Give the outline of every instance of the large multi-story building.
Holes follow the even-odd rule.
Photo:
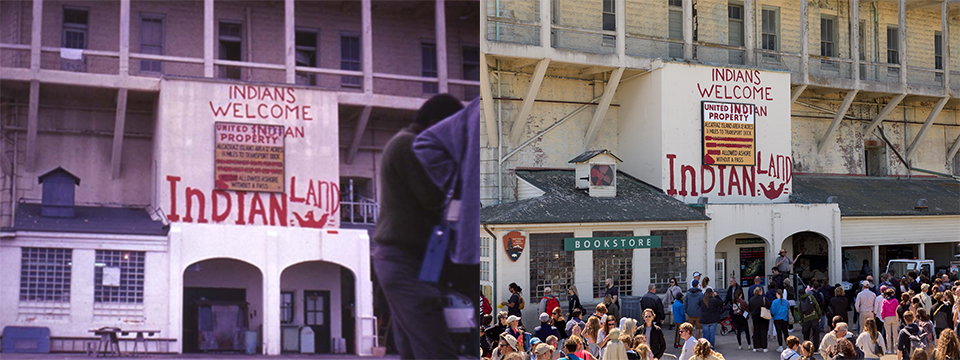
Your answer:
[[[377,213],[377,165],[381,150],[394,133],[412,121],[419,106],[432,94],[450,93],[467,101],[479,95],[479,15],[476,1],[138,1],[9,1],[0,2],[0,168],[0,268],[0,327],[48,327],[54,351],[83,351],[92,328],[117,327],[126,330],[154,330],[149,351],[180,352],[241,349],[252,342],[258,352],[270,354],[311,349],[298,341],[309,328],[315,352],[371,353],[378,341],[369,258],[369,235]]]
[[[488,296],[505,301],[508,283],[517,282],[529,304],[539,299],[548,285],[561,295],[576,285],[585,304],[599,302],[605,291],[603,280],[612,277],[623,295],[643,295],[650,283],[663,287],[671,277],[686,285],[695,271],[711,278],[713,288],[726,288],[728,278],[750,283],[754,276],[769,274],[780,248],[799,258],[795,269],[803,280],[855,281],[864,263],[880,272],[888,259],[910,257],[935,259],[936,267],[921,272],[951,271],[960,238],[960,99],[960,5],[955,1],[883,0],[874,1],[704,0],[486,0],[481,3],[483,122],[481,184],[481,281]],[[535,310],[525,310],[524,321],[536,323]]]

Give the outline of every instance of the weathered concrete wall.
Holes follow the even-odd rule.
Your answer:
[[[826,147],[822,153],[817,153],[817,146],[832,121],[833,114],[796,104],[792,108],[792,134],[794,171],[800,173],[849,174],[866,174],[864,162],[864,141],[871,140],[883,143],[879,129],[870,134],[863,134],[864,128],[882,108],[884,104],[874,105],[855,103],[846,114],[858,120],[844,119],[832,137],[826,139]],[[939,172],[949,173],[953,172],[953,162],[946,158],[946,151],[960,133],[956,111],[944,110],[939,115],[927,133],[918,144],[918,148],[909,160],[912,167]],[[906,156],[906,150],[913,142],[934,105],[934,101],[908,103],[895,109],[882,124],[883,131],[893,147],[902,156]],[[892,176],[911,174],[888,146],[886,155],[888,174]],[[819,101],[799,99],[804,103],[835,110],[839,107],[841,99],[835,97],[829,100]],[[926,175],[914,171],[911,175]]]
[[[585,149],[608,149],[617,155],[617,124],[619,103],[616,96],[608,109],[595,141],[587,147],[584,139],[596,106],[590,106],[541,137],[535,140],[511,157],[503,165],[503,200],[508,201],[516,199],[514,168],[523,167],[572,168],[568,161],[581,153]],[[495,118],[500,117],[503,135],[502,143],[504,156],[526,141],[580,107],[578,103],[535,102],[517,143],[510,142],[510,133],[531,81],[532,67],[526,67],[523,74],[502,73],[499,80],[503,94],[496,92],[497,80],[492,80],[494,89],[493,96],[510,99],[494,101]],[[564,68],[556,69],[550,68],[535,99],[549,101],[588,102],[603,93],[604,82],[558,78],[579,76],[577,69]],[[482,182],[481,198],[484,204],[497,203],[496,169],[497,149],[488,146],[485,139],[481,147],[483,163],[481,170]],[[481,126],[484,135],[488,131],[484,122]],[[503,70],[513,72],[519,69],[508,67]]]

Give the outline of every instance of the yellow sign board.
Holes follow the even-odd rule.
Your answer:
[[[215,157],[215,189],[222,190],[260,192],[284,192],[284,130],[282,125],[270,125],[216,122]]]
[[[755,125],[756,113],[756,106],[752,104],[743,104],[720,102],[702,101],[702,135],[703,165],[752,166],[756,165]]]

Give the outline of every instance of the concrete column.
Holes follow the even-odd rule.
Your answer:
[[[372,7],[371,0],[362,0],[361,5],[361,27],[362,31],[361,38],[362,54],[363,65],[362,63],[363,79],[363,90],[365,94],[373,94],[373,62],[372,29]]]
[[[448,80],[447,47],[446,35],[445,0],[435,0],[435,21],[436,43],[437,69],[437,73],[439,81],[438,89],[440,93],[448,93]]]
[[[768,264],[766,265],[765,270],[773,267],[775,259],[777,256],[779,251],[782,246],[783,239],[781,231],[781,215],[780,210],[775,208],[772,212],[772,221],[771,248],[767,252],[767,259]]]
[[[860,78],[859,73],[860,69],[859,38],[859,0],[849,0],[850,12],[850,55],[853,63],[852,68],[852,76],[855,82],[859,84]]]
[[[949,35],[949,18],[946,13],[949,9],[948,2],[944,1],[941,6],[942,7],[941,18],[941,35],[942,63],[944,71],[943,76],[943,86],[945,90],[945,93],[949,93],[950,85],[950,62],[949,39],[951,39]],[[947,158],[950,160],[951,156]]]
[[[755,60],[754,50],[756,46],[754,33],[755,34],[756,29],[755,28],[757,22],[754,17],[755,13],[755,0],[746,0],[744,3],[744,43],[746,48],[745,53],[745,65],[752,65],[756,63]]]
[[[364,246],[359,259],[360,265],[355,271],[357,275],[355,281],[356,293],[355,306],[355,319],[357,319],[356,334],[356,341],[359,356],[368,356],[372,354],[372,347],[377,344],[371,343],[364,343],[365,339],[372,339],[375,329],[376,324],[372,322],[363,321],[363,317],[371,317],[374,315],[373,302],[373,287],[371,279],[371,268],[369,247]],[[360,236],[359,240],[369,244],[369,237],[365,234]]]
[[[263,354],[270,355],[280,355],[281,345],[280,313],[281,281],[280,277],[282,272],[278,259],[278,235],[276,231],[270,230],[267,234],[265,245],[266,262],[264,267],[263,280],[263,323],[262,344]]]
[[[120,33],[119,56],[119,75],[123,78],[129,75],[130,31],[130,0],[120,0]]]
[[[43,13],[43,1],[32,1],[32,8],[31,33],[31,49],[30,68],[33,74],[33,78],[37,78],[37,74],[40,68],[42,39]]]
[[[918,259],[926,259],[925,252],[925,243],[922,242],[918,244]]]
[[[884,269],[881,265],[879,259],[879,245],[872,245],[871,248],[871,261],[873,265],[875,285],[880,283],[880,275]]]
[[[171,350],[177,353],[183,353],[183,347],[182,321],[183,315],[183,275],[185,268],[181,261],[182,245],[182,229],[179,225],[173,224],[170,229],[168,236],[168,268],[170,273],[167,287],[168,295],[168,311],[169,317],[168,326],[163,336],[177,339]]]
[[[204,32],[203,34],[204,38],[203,42],[204,46],[204,77],[210,78],[214,77],[214,5],[214,0],[204,0]]]
[[[36,155],[38,150],[37,139],[39,116],[39,95],[40,85],[39,80],[31,80],[29,90],[27,138],[26,163],[26,170],[31,173],[35,171]]]
[[[574,251],[574,282],[578,289],[581,302],[591,303],[597,301],[593,295],[593,260],[592,251]],[[579,228],[574,231],[574,237],[592,237],[592,230]],[[584,307],[587,308],[586,304]]]
[[[616,44],[617,54],[622,65],[625,55],[625,43],[626,39],[625,34],[625,0],[621,0],[619,1],[615,1],[616,31],[617,32],[616,39]]]
[[[116,108],[114,133],[112,146],[111,163],[111,171],[112,179],[119,179],[120,175],[122,158],[123,140],[125,129],[125,116],[127,107],[128,89],[122,88],[118,90],[116,101]],[[120,75],[122,77],[127,75]]]
[[[841,226],[841,213],[838,205],[833,210],[832,235],[829,240],[830,248],[828,259],[828,266],[829,278],[832,285],[838,283],[842,280],[841,271],[842,267]]]
[[[647,292],[647,287],[651,282],[652,269],[651,268],[651,249],[637,249],[633,251],[633,264],[634,268],[633,279],[634,296],[641,296]],[[650,236],[650,229],[638,228],[633,231],[633,236]]]
[[[900,79],[901,85],[906,85],[907,81],[907,63],[906,59],[908,52],[907,53],[906,31],[907,27],[906,22],[906,0],[898,0],[898,24],[899,46]]]
[[[295,32],[295,0],[284,0],[284,18],[285,62],[285,69],[286,81],[288,84],[292,84],[296,83],[296,75]]]
[[[682,6],[683,20],[683,29],[684,51],[684,59],[689,60],[693,59],[693,9],[692,0],[683,0]]]
[[[800,18],[801,42],[801,70],[804,83],[809,82],[809,10],[807,1],[799,1],[800,7],[800,12],[801,20]],[[783,51],[782,46],[781,46],[779,51]]]
[[[541,30],[540,35],[540,45],[545,48],[549,48],[552,47],[551,39],[552,27],[552,7],[551,0],[539,0],[538,3],[540,11],[540,26]]]

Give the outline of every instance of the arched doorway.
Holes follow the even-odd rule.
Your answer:
[[[292,265],[283,270],[280,280],[281,294],[281,351],[286,352],[299,352],[304,344],[300,344],[298,332],[302,327],[308,327],[314,332],[314,352],[319,353],[332,353],[336,350],[357,354],[355,333],[356,325],[356,277],[350,270],[337,264],[321,261],[309,261]]]
[[[715,248],[715,258],[714,271],[708,274],[711,278],[711,286],[717,289],[727,288],[730,277],[736,278],[741,286],[748,287],[753,284],[753,280],[757,275],[765,279],[769,272],[765,262],[769,247],[767,240],[758,235],[747,233],[740,233],[727,236],[718,242]],[[723,269],[723,276],[719,276],[721,265]],[[764,279],[763,284],[767,284]]]
[[[827,238],[819,233],[806,231],[793,234],[785,239],[783,249],[788,251],[787,257],[795,258],[797,254],[801,254],[794,265],[794,271],[805,284],[810,284],[812,279],[816,278],[823,284],[829,284],[830,275],[830,271],[836,269],[830,269],[829,250],[830,246]]]
[[[256,331],[261,328],[263,321],[263,275],[259,268],[246,262],[227,258],[218,258],[200,261],[189,265],[183,272],[183,353],[242,351],[246,348],[248,331]]]

